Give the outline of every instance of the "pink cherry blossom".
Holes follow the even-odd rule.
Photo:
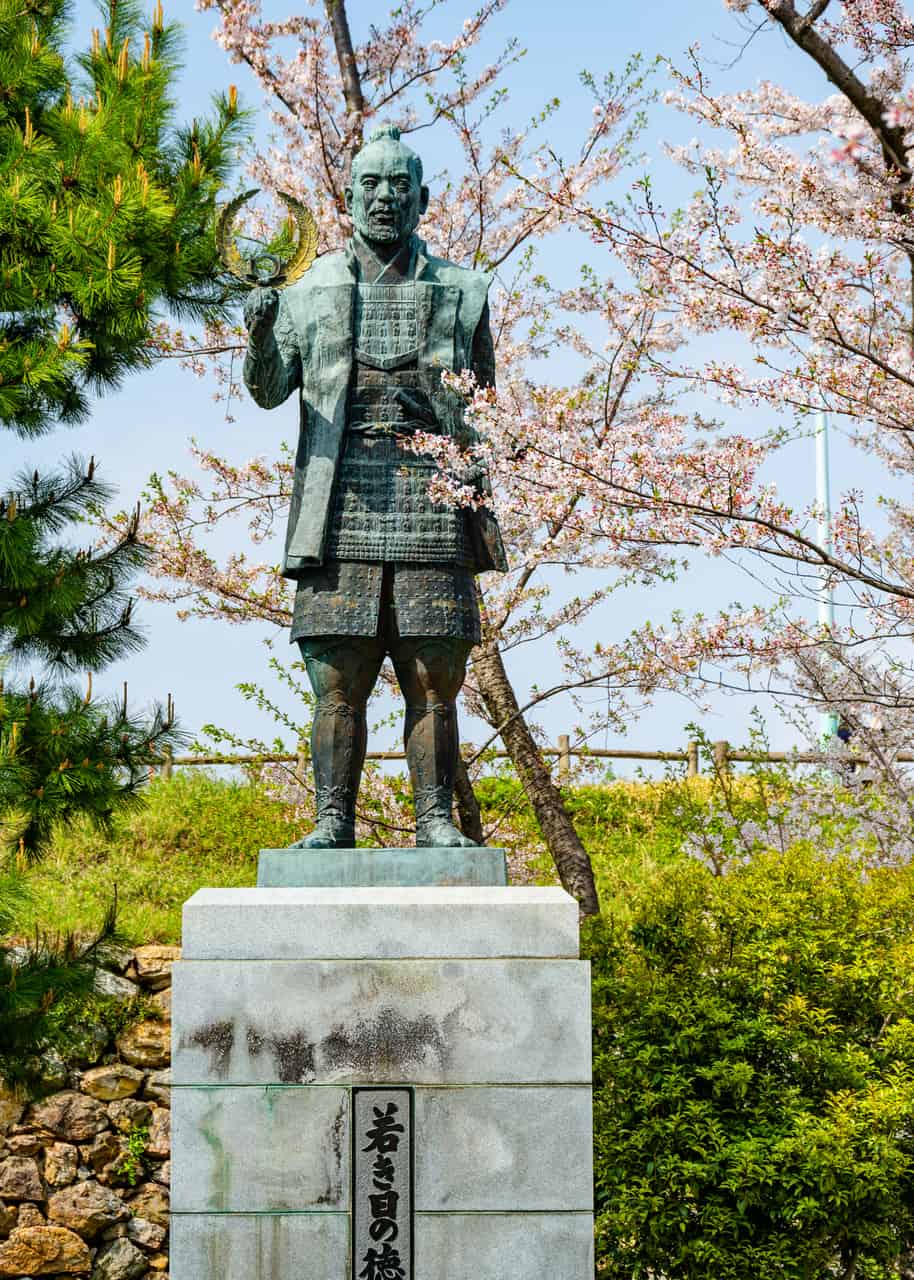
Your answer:
[[[848,694],[807,673],[816,650],[904,665],[914,614],[914,516],[888,492],[878,506],[853,488],[839,495],[824,541],[816,503],[789,503],[769,479],[820,410],[895,482],[914,471],[914,365],[911,204],[914,91],[907,65],[914,25],[897,0],[853,0],[797,10],[791,0],[729,0],[727,8],[783,27],[794,59],[827,58],[832,85],[812,102],[771,81],[721,95],[697,52],[673,69],[664,107],[694,121],[697,138],[668,152],[698,193],[676,213],[651,182],[625,169],[634,117],[648,96],[642,67],[592,82],[575,154],[556,156],[545,140],[551,105],[537,124],[494,129],[517,47],[486,51],[489,21],[505,0],[489,0],[448,42],[423,39],[424,11],[409,0],[356,51],[365,97],[358,112],[348,105],[327,25],[318,7],[279,23],[266,21],[257,0],[200,0],[218,20],[216,36],[232,60],[247,65],[264,93],[279,142],[249,161],[254,182],[301,196],[316,213],[322,251],[339,246],[349,231],[342,198],[348,160],[374,118],[390,118],[408,135],[430,124],[450,130],[453,167],[438,180],[423,231],[434,253],[497,272],[491,307],[499,370],[497,390],[456,377],[477,441],[465,451],[437,434],[415,439],[441,463],[434,493],[448,503],[479,502],[466,470],[486,467],[511,559],[511,574],[483,580],[485,640],[510,662],[513,649],[545,636],[556,643],[554,676],[530,694],[528,712],[558,692],[581,696],[599,684],[616,690],[612,723],[620,725],[663,689],[701,698],[709,685],[766,689],[826,705]],[[287,587],[257,550],[282,522],[289,495],[291,456],[233,462],[198,448],[196,477],[171,474],[153,485],[146,534],[158,551],[156,596],[176,601],[184,614],[286,624],[290,610]],[[709,574],[723,556],[778,582],[781,596],[722,611],[643,623],[644,601],[625,642],[586,647],[575,639],[583,617],[696,565]],[[161,332],[160,352],[180,355],[230,403],[239,393],[231,357],[243,349],[243,331],[227,325],[200,336]],[[593,263],[574,285],[554,286],[539,276],[531,248],[557,231],[577,231]],[[209,534],[230,521],[245,523],[249,548],[226,558],[207,552]],[[556,603],[547,582],[553,569],[586,573],[580,595]],[[839,625],[823,632],[809,604],[826,585],[839,602]],[[771,430],[753,434],[740,424],[745,409],[763,410]],[[470,709],[486,719],[485,700],[472,673],[464,695]],[[581,372],[573,383],[550,380],[549,369],[572,358]],[[580,703],[582,742],[607,723]],[[811,25],[819,41],[812,52],[801,41]]]

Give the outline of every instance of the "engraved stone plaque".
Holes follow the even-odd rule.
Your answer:
[[[353,1158],[352,1162],[353,1280],[413,1280],[413,1105],[412,1088],[353,1088]]]

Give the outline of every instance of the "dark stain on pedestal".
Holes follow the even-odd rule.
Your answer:
[[[234,1025],[229,1021],[222,1021],[202,1025],[195,1030],[182,1036],[180,1044],[182,1048],[197,1047],[206,1051],[210,1056],[209,1070],[223,1079],[227,1076],[231,1054],[234,1044]]]
[[[249,1024],[246,1034],[247,1049],[253,1059],[266,1049],[272,1054],[279,1082],[287,1084],[309,1083],[315,1079],[314,1051],[316,1046],[306,1038],[304,1031],[296,1031],[287,1035],[265,1034]]]
[[[344,1139],[346,1132],[346,1124],[349,1114],[350,1096],[348,1090],[344,1095],[331,1129],[330,1142],[332,1157],[332,1170],[326,1191],[316,1198],[315,1204],[339,1207],[342,1199],[344,1148]]]
[[[430,1014],[407,1019],[395,1007],[384,1007],[374,1018],[361,1020],[350,1026],[337,1025],[320,1043],[320,1061],[326,1069],[349,1072],[364,1079],[407,1078],[409,1066],[423,1063],[431,1054],[436,1057],[440,1066],[444,1067],[448,1054],[446,1041],[437,1022]]]

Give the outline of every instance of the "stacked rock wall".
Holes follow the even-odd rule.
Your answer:
[[[180,952],[176,947],[148,946],[117,954],[97,976],[99,993],[125,1002],[146,996],[150,1015],[129,1025],[112,1043],[100,1025],[74,1027],[71,1061],[49,1053],[40,1063],[48,1095],[29,1104],[0,1087],[0,1277],[28,1280],[52,1276],[85,1276],[93,1280],[168,1280],[168,1242],[170,1127],[170,969]]]

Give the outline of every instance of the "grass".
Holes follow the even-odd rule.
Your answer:
[[[653,878],[659,870],[680,856],[688,824],[708,808],[711,792],[709,779],[654,781],[616,781],[603,785],[585,785],[565,788],[564,797],[580,837],[592,860],[594,875],[604,913],[624,914],[630,890]],[[510,843],[518,843],[533,851],[529,864],[535,883],[557,883],[554,866],[543,844],[533,813],[515,779],[484,779],[477,789],[484,819],[494,821],[499,812],[512,812]]]
[[[285,809],[254,783],[225,781],[197,770],[152,782],[139,808],[118,818],[110,837],[80,823],[58,833],[52,850],[31,874],[32,901],[17,922],[19,929],[90,930],[98,923],[117,886],[120,932],[133,943],[179,942],[182,903],[202,886],[252,886],[255,882],[259,848],[285,846],[302,834]],[[677,857],[684,832],[677,799],[683,786],[702,788],[706,784],[617,782],[605,787],[585,786],[568,790],[567,798],[582,838],[592,857],[604,908],[617,913],[631,888]],[[493,822],[501,812],[511,812],[510,843],[532,850],[530,865],[535,883],[554,883],[554,869],[542,846],[536,824],[516,781],[488,778],[478,788],[484,820]]]
[[[259,848],[287,845],[301,834],[280,806],[259,788],[245,783],[226,782],[198,772],[152,782],[141,807],[118,818],[110,837],[93,830],[87,822],[59,831],[51,851],[31,873],[31,904],[17,916],[17,925],[23,932],[35,927],[53,930],[89,930],[97,924],[117,887],[119,931],[133,943],[179,943],[181,904],[201,886],[252,886],[255,882]]]

